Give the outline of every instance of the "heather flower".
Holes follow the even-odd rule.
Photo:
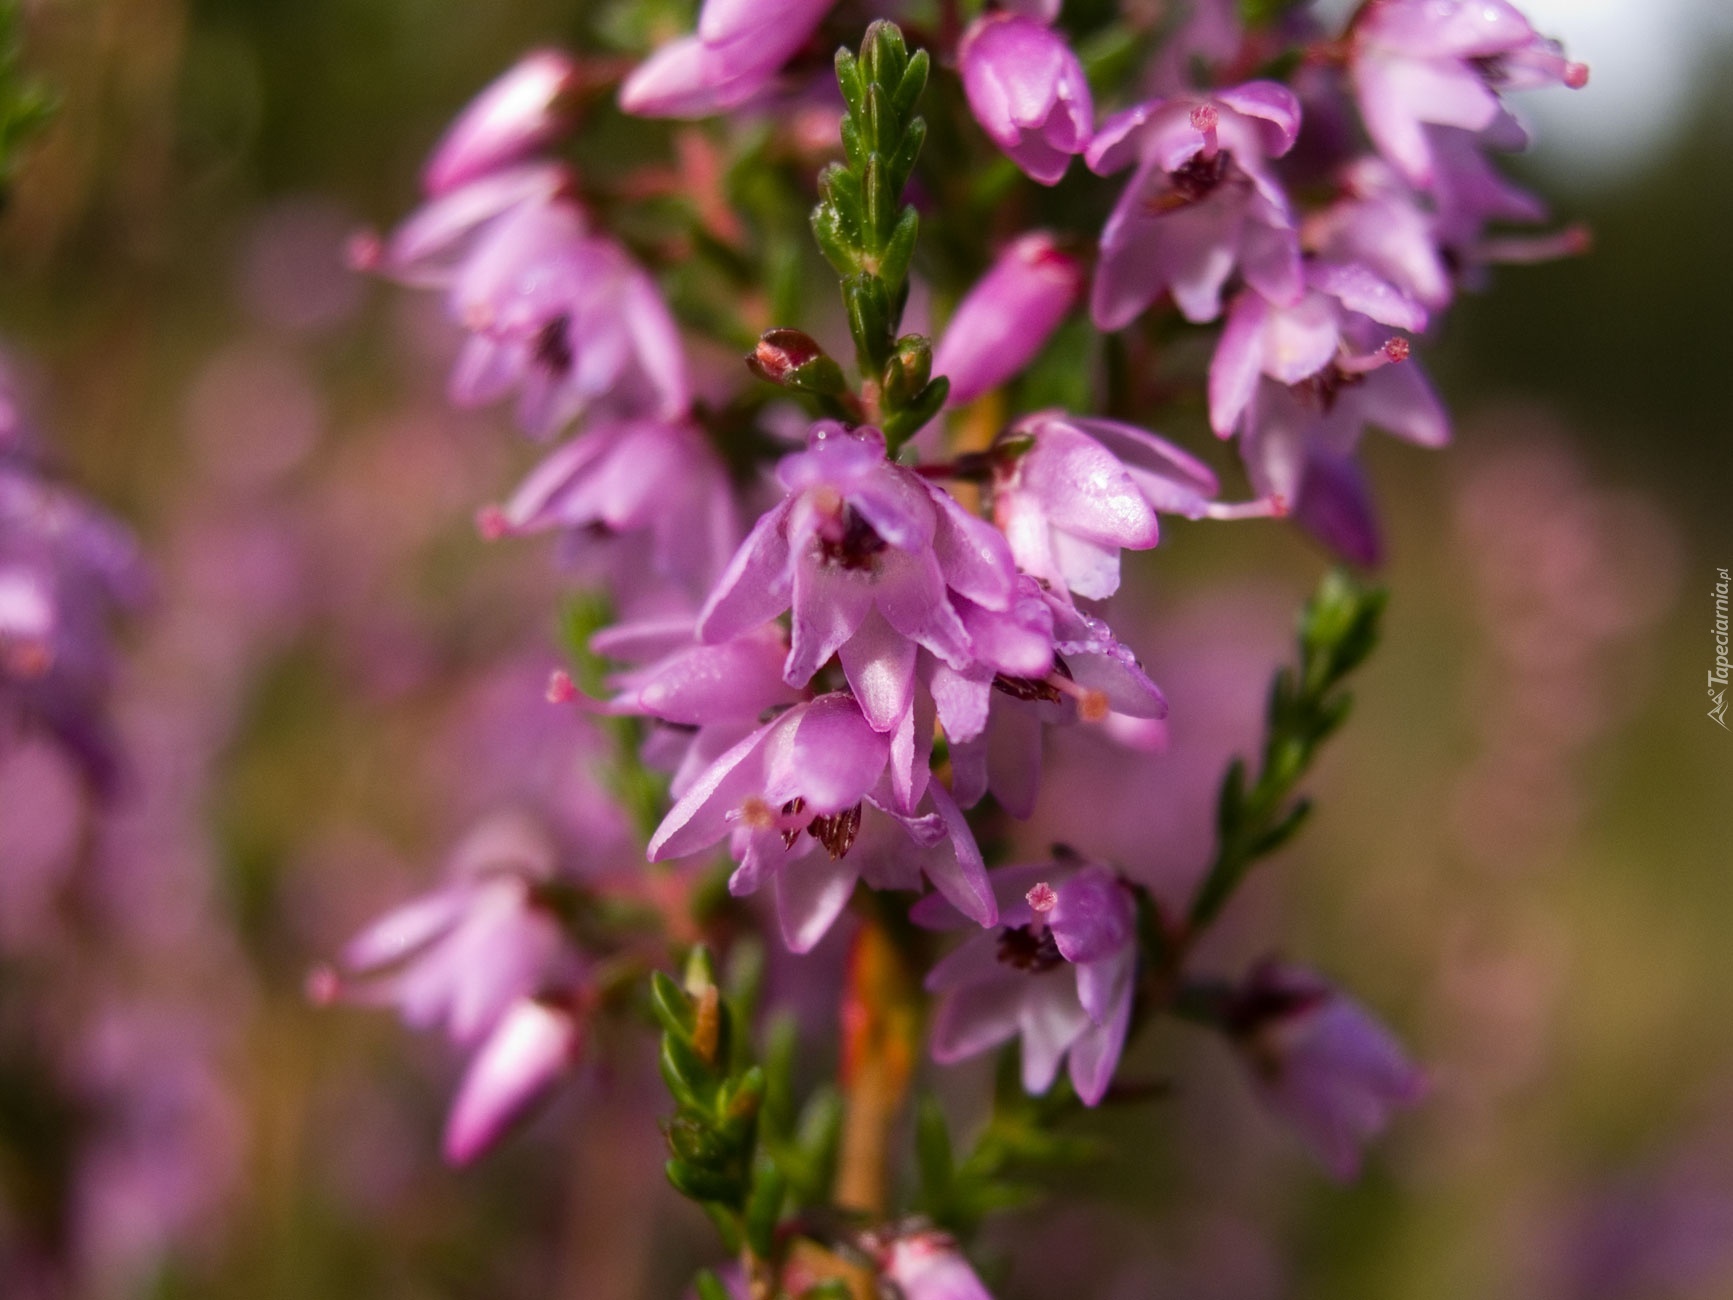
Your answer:
[[[491,1032],[513,1002],[542,992],[568,975],[571,957],[554,911],[539,897],[555,870],[553,847],[539,829],[521,818],[501,815],[482,822],[456,850],[446,885],[388,911],[348,943],[334,968],[320,968],[309,983],[316,1001],[344,1000],[397,1007],[405,1022],[418,1029],[439,1028],[460,1045],[475,1045]]]
[[[704,0],[695,33],[664,45],[634,71],[621,86],[619,101],[624,112],[645,117],[703,117],[740,107],[768,88],[791,57],[811,39],[835,0]]]
[[[964,404],[1012,379],[1032,361],[1077,302],[1084,278],[1079,261],[1060,251],[1048,231],[1026,233],[1006,248],[987,272],[961,300],[933,354],[932,370],[950,379],[949,403]]]
[[[647,415],[671,418],[684,415],[689,399],[683,352],[677,328],[653,281],[612,239],[590,233],[575,203],[557,199],[521,203],[491,223],[451,278],[448,310],[470,333],[450,380],[450,396],[458,406],[480,406],[519,391],[518,423],[535,437],[551,437],[587,411],[624,418]]]
[[[784,938],[793,951],[806,952],[826,933],[861,878],[874,888],[918,889],[922,874],[960,911],[986,926],[997,916],[980,855],[966,822],[943,786],[928,781],[914,806],[898,798],[891,782],[892,739],[871,727],[853,698],[836,692],[790,708],[724,753],[688,786],[649,841],[651,861],[686,855],[727,837],[739,866],[730,879],[731,892],[744,897],[772,883]]]
[[[423,173],[423,185],[428,195],[440,195],[522,159],[558,139],[570,127],[565,108],[578,74],[570,55],[558,50],[533,51],[490,85],[470,104],[442,137]]]
[[[0,744],[11,727],[42,729],[55,738],[98,792],[111,792],[119,772],[106,700],[112,669],[111,622],[118,611],[143,605],[148,582],[137,546],[129,531],[69,488],[52,481],[26,449],[22,429],[10,429],[0,440]]]
[[[881,1273],[905,1300],[993,1300],[954,1240],[942,1233],[931,1231],[916,1231],[893,1239],[879,1252]]]
[[[1358,159],[1345,171],[1345,195],[1306,220],[1301,238],[1308,249],[1329,263],[1362,265],[1424,307],[1434,311],[1448,305],[1454,292],[1451,270],[1440,247],[1434,214],[1422,206],[1415,193],[1384,160],[1369,155]]]
[[[1311,970],[1268,961],[1255,969],[1233,996],[1227,1012],[1228,1027],[1252,1073],[1261,1101],[1290,1125],[1336,1178],[1351,1179],[1359,1169],[1363,1146],[1385,1129],[1397,1110],[1416,1104],[1424,1090],[1424,1080],[1387,1029],[1356,1003]]]
[[[1137,951],[1133,896],[1105,865],[1058,862],[1042,866],[1002,868],[991,874],[999,905],[998,928],[969,938],[931,970],[925,985],[942,999],[934,1020],[932,1052],[944,1064],[982,1053],[1021,1035],[1023,1085],[1031,1093],[1046,1093],[1065,1059],[1077,1094],[1087,1105],[1097,1104],[1106,1093],[1123,1046],[1134,998]],[[912,913],[919,925],[944,925],[950,920],[940,900],[923,900]]]
[[[951,666],[966,667],[974,653],[963,615],[969,604],[991,612],[1009,608],[1015,571],[1003,536],[911,470],[886,461],[882,436],[872,428],[849,430],[829,421],[813,426],[806,451],[784,459],[777,476],[788,495],[762,517],[736,553],[699,616],[698,637],[709,644],[727,640],[792,608],[792,635],[785,680],[803,686],[835,654],[867,720],[879,731],[892,730],[908,715],[914,686],[917,648],[924,648]]]
[[[593,706],[605,712],[642,715],[663,723],[645,740],[644,757],[647,763],[672,774],[671,794],[678,799],[710,764],[757,728],[766,712],[797,703],[803,694],[783,681],[783,666],[788,650],[787,636],[777,624],[766,624],[715,646],[695,642],[690,616],[617,624],[593,636],[590,647],[604,657],[636,665],[608,677],[607,686],[616,693],[610,701]]]
[[[1423,329],[1428,318],[1424,309],[1361,264],[1312,263],[1306,271],[1307,292],[1289,304],[1273,302],[1250,288],[1241,292],[1233,301],[1209,371],[1210,421],[1218,434],[1229,437],[1239,426],[1261,378],[1292,388],[1304,384],[1325,388],[1350,383],[1409,355],[1406,340],[1398,339],[1364,356],[1352,352],[1349,339],[1371,322],[1407,331]]]
[[[577,1010],[557,999],[523,997],[506,1008],[468,1066],[450,1111],[443,1139],[443,1152],[448,1163],[463,1166],[478,1160],[541,1103],[576,1062],[583,1042],[583,1023]]]
[[[1024,819],[1032,814],[1041,776],[1045,728],[1081,720],[1122,730],[1166,717],[1167,702],[1131,652],[1101,619],[1088,615],[1025,576],[1020,578],[1019,607],[1033,600],[1044,613],[1049,662],[1042,674],[995,671],[980,663],[961,673],[940,664],[932,665],[931,688],[950,748],[954,796],[963,807],[973,806],[989,790],[1010,815]]]
[[[558,530],[576,547],[615,537],[643,535],[647,539],[653,573],[698,597],[714,582],[720,561],[739,540],[739,526],[727,471],[704,434],[686,420],[644,419],[597,422],[550,454],[499,509],[483,515],[484,530],[501,535]]]
[[[1047,411],[1024,418],[1001,437],[994,463],[992,511],[1019,567],[1025,573],[1089,599],[1106,599],[1120,586],[1120,549],[1149,549],[1158,541],[1158,511],[1194,519],[1280,513],[1280,502],[1225,507],[1214,502],[1219,485],[1206,465],[1156,435],[1118,422]]]
[[[1188,321],[1205,322],[1220,314],[1222,290],[1237,266],[1247,281],[1275,301],[1290,301],[1300,290],[1297,244],[1290,202],[1268,163],[1290,151],[1299,134],[1300,104],[1290,89],[1274,82],[1256,81],[1215,93],[1210,98],[1155,99],[1114,116],[1097,132],[1086,154],[1090,169],[1106,176],[1134,162],[1137,167],[1104,229],[1090,307],[1097,325],[1108,331],[1124,327],[1166,291]]]
[[[1558,84],[1579,88],[1587,83],[1588,68],[1564,58],[1557,43],[1539,36],[1521,14],[1504,0],[1378,0],[1359,11],[1350,33],[1350,75],[1367,129],[1379,151],[1416,186],[1432,188],[1436,163],[1426,128],[1427,124],[1478,132],[1492,126],[1503,112],[1497,91]]]
[[[963,36],[958,55],[965,92],[972,112],[984,131],[1026,174],[1044,185],[1054,185],[1063,177],[1072,156],[1083,152],[1088,145],[1093,122],[1092,98],[1081,65],[1063,37],[1042,22],[1022,14],[998,13],[978,19]]]

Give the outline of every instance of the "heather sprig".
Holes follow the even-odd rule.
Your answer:
[[[1345,722],[1352,700],[1341,684],[1367,659],[1377,643],[1386,594],[1338,570],[1329,574],[1301,613],[1298,626],[1299,660],[1297,667],[1280,669],[1273,681],[1266,709],[1266,734],[1257,775],[1249,786],[1246,762],[1236,758],[1224,777],[1217,804],[1218,853],[1192,902],[1186,922],[1195,933],[1213,922],[1253,865],[1285,844],[1310,814],[1310,801],[1292,798],[1323,742]]]

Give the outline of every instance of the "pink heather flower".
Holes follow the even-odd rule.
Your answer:
[[[95,792],[113,793],[121,775],[106,700],[112,669],[111,622],[120,611],[144,605],[150,584],[136,541],[122,525],[44,473],[27,444],[26,432],[10,418],[0,433],[0,747],[8,742],[14,729],[39,729],[51,735],[77,765]],[[0,375],[0,409],[12,417],[12,397]]]
[[[576,204],[557,199],[519,204],[490,224],[453,276],[449,291],[450,314],[472,332],[450,380],[450,396],[460,406],[486,405],[518,391],[520,424],[535,437],[550,437],[587,412],[624,418],[649,415],[671,418],[683,416],[690,402],[679,330],[653,281],[612,239],[590,234]]]
[[[1025,417],[1000,438],[992,488],[993,514],[1021,571],[1089,599],[1106,599],[1120,586],[1120,549],[1148,549],[1158,542],[1158,511],[1193,519],[1281,513],[1281,503],[1265,502],[1226,507],[1213,501],[1219,486],[1209,467],[1157,436],[1123,423],[1048,411]]]
[[[1106,866],[1067,862],[994,870],[991,881],[1000,906],[996,931],[972,936],[932,968],[925,986],[942,998],[933,1024],[933,1056],[945,1064],[987,1051],[1021,1034],[1023,1085],[1033,1095],[1048,1091],[1063,1060],[1068,1059],[1071,1080],[1083,1102],[1094,1106],[1105,1095],[1123,1047],[1135,993],[1137,954],[1134,904],[1130,893]],[[940,926],[952,922],[941,898],[919,902],[911,915],[919,925]]]
[[[467,1166],[485,1154],[542,1102],[578,1059],[584,1028],[576,1010],[555,1000],[524,997],[509,1005],[470,1062],[450,1112],[443,1138],[443,1153],[449,1164]]]
[[[906,1300],[993,1300],[954,1240],[941,1233],[925,1231],[895,1238],[881,1252],[880,1268],[884,1278],[895,1286],[897,1293]]]
[[[1064,175],[1072,156],[1083,152],[1089,143],[1093,120],[1092,98],[1080,64],[1063,36],[1035,19],[1018,14],[997,13],[976,20],[963,36],[958,55],[965,92],[972,112],[984,131],[1028,176],[1045,185],[1055,185]]]
[[[1358,1173],[1363,1146],[1385,1129],[1396,1111],[1416,1104],[1424,1093],[1424,1079],[1386,1028],[1314,971],[1269,961],[1257,967],[1234,994],[1229,1027],[1253,1075],[1260,1098],[1268,1108],[1291,1125],[1335,1178],[1346,1180]]]
[[[964,807],[973,806],[989,789],[1009,814],[1022,819],[1032,815],[1041,774],[1045,727],[1084,721],[1112,726],[1131,720],[1152,722],[1167,716],[1167,702],[1133,655],[1101,620],[1080,611],[1067,600],[1042,589],[1033,577],[1021,575],[1016,613],[1026,626],[1038,625],[1028,608],[1031,602],[1042,611],[1047,661],[1039,673],[996,670],[979,662],[961,673],[937,662],[930,667],[931,692],[950,747],[954,798]]]
[[[1167,291],[1188,320],[1204,323],[1220,314],[1222,290],[1237,266],[1250,284],[1275,301],[1290,301],[1300,290],[1298,252],[1290,204],[1268,161],[1288,153],[1298,136],[1301,110],[1293,91],[1277,83],[1258,80],[1199,99],[1153,100],[1113,116],[1097,133],[1086,154],[1090,169],[1106,176],[1135,161],[1136,169],[1104,229],[1092,296],[1092,314],[1102,330],[1119,330]]]
[[[549,455],[528,477],[501,509],[493,529],[498,533],[529,533],[560,529],[576,547],[609,538],[642,535],[648,542],[653,572],[700,598],[715,580],[722,559],[739,542],[740,530],[727,470],[702,432],[685,420],[645,419],[597,422]]]
[[[1369,374],[1393,360],[1407,359],[1407,343],[1399,339],[1372,355],[1358,356],[1349,349],[1349,332],[1359,320],[1408,331],[1424,329],[1427,319],[1426,310],[1361,264],[1312,263],[1306,271],[1307,292],[1288,304],[1272,302],[1251,288],[1243,291],[1234,299],[1211,366],[1208,386],[1211,424],[1220,436],[1230,436],[1240,425],[1261,378],[1286,386],[1326,384],[1325,375],[1339,376],[1338,383]]]
[[[438,144],[423,173],[423,187],[430,196],[439,196],[522,159],[558,139],[571,125],[565,105],[578,75],[572,57],[559,50],[546,49],[529,53],[488,87],[463,111]]]
[[[923,873],[955,908],[985,926],[997,915],[978,849],[964,818],[942,786],[928,782],[918,806],[908,809],[895,794],[888,769],[893,759],[891,738],[871,728],[853,698],[836,692],[795,706],[752,733],[711,764],[679,798],[649,842],[651,861],[689,854],[727,837],[739,866],[730,881],[731,891],[743,897],[773,883],[783,935],[792,951],[807,952],[824,936],[862,877],[874,888],[918,889]]]
[[[595,634],[590,645],[595,652],[611,659],[639,665],[612,675],[607,681],[616,697],[596,708],[611,713],[643,715],[663,724],[645,740],[645,762],[672,774],[671,793],[677,800],[709,765],[758,728],[765,713],[798,702],[803,693],[782,681],[788,645],[781,627],[769,623],[715,646],[695,643],[692,618],[672,618],[616,625]]]
[[[1307,219],[1301,236],[1306,248],[1328,263],[1362,265],[1418,303],[1434,312],[1448,305],[1455,291],[1451,271],[1439,246],[1434,215],[1421,206],[1416,194],[1384,160],[1366,155],[1347,168],[1345,195]]]
[[[481,823],[455,852],[447,885],[392,909],[357,935],[343,950],[336,966],[315,972],[309,988],[317,1002],[340,999],[374,1005],[395,1005],[408,1025],[418,1029],[439,1028],[460,1045],[475,1045],[491,1032],[512,1004],[566,978],[571,957],[554,914],[537,901],[537,888],[554,874],[553,849],[540,830],[521,818],[500,815]]]
[[[1352,456],[1335,454],[1323,447],[1308,448],[1300,476],[1297,501],[1293,510],[1293,521],[1332,552],[1366,568],[1382,564],[1384,551],[1382,531],[1364,472]]]
[[[695,34],[676,40],[656,51],[627,78],[620,91],[619,102],[625,113],[647,117],[705,117],[739,107],[768,88],[787,62],[811,39],[835,0],[704,0]]]
[[[972,642],[963,615],[968,603],[988,611],[1005,611],[1011,601],[1015,572],[1004,537],[915,472],[887,461],[879,431],[821,422],[813,426],[806,451],[784,459],[777,472],[787,496],[759,520],[728,566],[699,617],[698,636],[707,643],[723,642],[792,608],[792,636],[785,680],[802,686],[835,654],[866,717],[880,732],[893,729],[909,715],[918,647],[959,668],[973,659]]]
[[[1520,12],[1503,0],[1375,0],[1356,15],[1350,34],[1350,75],[1366,126],[1376,146],[1414,185],[1431,189],[1435,178],[1435,160],[1425,127],[1429,124],[1479,132],[1493,125],[1503,112],[1497,91],[1557,84],[1580,87],[1587,82],[1588,68],[1565,60],[1557,44],[1539,36]]]
[[[1031,362],[1075,305],[1082,288],[1083,272],[1079,261],[1059,251],[1050,232],[1036,231],[1024,235],[1009,245],[958,305],[933,355],[933,373],[950,378],[949,403],[965,404],[1016,376]]]

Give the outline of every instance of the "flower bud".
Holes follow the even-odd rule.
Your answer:
[[[991,1296],[953,1240],[938,1232],[923,1232],[893,1240],[884,1253],[883,1272],[886,1279],[894,1283],[906,1300],[992,1300]]]
[[[1035,230],[1014,241],[961,301],[940,341],[933,363],[934,371],[951,379],[950,403],[966,403],[1009,380],[1030,363],[1077,301],[1083,286],[1083,268],[1077,260],[1058,250],[1050,233]]]
[[[820,344],[804,332],[789,328],[778,328],[765,332],[753,353],[746,356],[746,365],[760,378],[775,384],[827,396],[838,396],[847,390],[846,379],[839,364],[825,353]]]
[[[1044,185],[1055,185],[1066,171],[1071,156],[1085,151],[1093,130],[1092,98],[1081,65],[1062,35],[1031,18],[1016,14],[998,14],[976,21],[962,39],[960,58],[964,87],[973,114],[990,138],[1029,176]]]
[[[925,336],[910,334],[898,339],[894,353],[886,365],[882,380],[882,397],[886,409],[894,411],[910,406],[926,387],[932,372],[932,346]]]
[[[575,1061],[582,1043],[581,1023],[572,1009],[535,998],[524,998],[507,1010],[472,1060],[448,1118],[443,1144],[445,1158],[453,1165],[466,1166],[487,1152],[543,1099]]]
[[[527,55],[480,94],[446,132],[424,170],[423,183],[428,194],[438,196],[522,158],[560,135],[569,127],[568,99],[578,74],[571,56],[557,50],[540,50]]]

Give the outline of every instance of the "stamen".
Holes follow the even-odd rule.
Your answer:
[[[546,698],[549,703],[558,705],[572,702],[578,697],[578,691],[576,685],[568,672],[562,669],[556,669],[551,673],[546,690]]]
[[[345,261],[350,270],[361,272],[376,270],[383,259],[384,245],[378,233],[369,227],[353,232],[345,243]]]
[[[1219,122],[1219,113],[1212,105],[1205,103],[1194,107],[1190,116],[1191,125],[1204,137],[1204,144],[1201,156],[1206,159],[1214,159],[1219,149],[1217,130]]]
[[[497,505],[486,505],[477,510],[474,522],[478,533],[483,540],[491,542],[499,540],[510,532],[510,524],[503,509]]]
[[[309,971],[304,983],[304,992],[308,1002],[317,1007],[327,1007],[332,1005],[340,998],[342,991],[342,979],[336,969],[328,964],[321,963]]]
[[[1529,236],[1506,236],[1483,239],[1472,251],[1472,259],[1477,262],[1525,265],[1582,255],[1591,249],[1593,241],[1591,229],[1581,224],[1574,224],[1552,233]]]
[[[1026,901],[1037,916],[1044,917],[1053,911],[1058,901],[1058,895],[1051,885],[1043,881],[1033,886],[1026,894]]]
[[[1336,366],[1345,375],[1365,375],[1390,364],[1400,363],[1410,359],[1411,346],[1408,340],[1399,336],[1393,336],[1377,351],[1362,356],[1346,355],[1337,359]]]
[[[1216,520],[1237,520],[1259,518],[1285,518],[1289,511],[1289,505],[1285,496],[1279,493],[1273,493],[1266,497],[1239,503],[1209,503],[1206,509],[1206,517]]]
[[[1097,723],[1104,721],[1111,711],[1106,695],[1099,690],[1081,686],[1069,677],[1055,673],[1046,678],[1046,683],[1062,694],[1069,696],[1076,701],[1080,717],[1084,722]]]

